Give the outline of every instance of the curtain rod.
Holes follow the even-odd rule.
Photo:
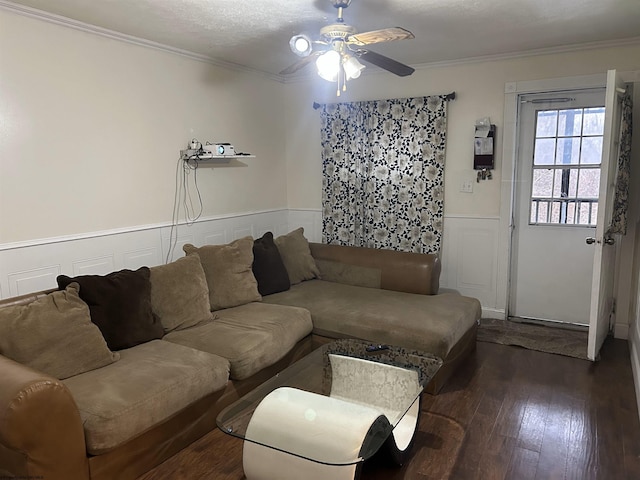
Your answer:
[[[455,100],[456,96],[456,95],[455,91],[448,94],[444,95],[444,100],[446,101],[450,101]],[[315,102],[314,101],[313,106],[314,110],[316,110],[322,106],[322,104]]]

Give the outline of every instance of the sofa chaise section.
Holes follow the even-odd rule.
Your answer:
[[[459,365],[475,348],[478,322],[481,316],[481,305],[477,299],[453,293],[439,294],[440,259],[437,255],[406,252],[360,247],[308,243],[308,254],[316,264],[317,274],[307,271],[306,280],[293,285],[290,289],[263,297],[263,302],[304,307],[311,312],[316,343],[328,342],[332,339],[350,337],[418,349],[440,356],[445,363],[424,390],[430,393],[437,393]]]
[[[417,295],[403,292],[355,286],[320,280],[310,280],[293,286],[290,290],[268,296],[263,301],[285,305],[294,305],[308,309],[313,317],[314,333],[327,337],[350,337],[425,351],[445,359],[467,331],[474,328],[479,312],[477,300],[452,293],[437,295]]]

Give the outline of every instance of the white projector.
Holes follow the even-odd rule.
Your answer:
[[[227,143],[216,143],[212,144],[202,145],[203,150],[207,151],[214,155],[223,156],[229,156],[236,155],[235,149],[231,144]]]

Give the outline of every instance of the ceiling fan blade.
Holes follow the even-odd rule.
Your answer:
[[[410,76],[415,70],[415,69],[383,55],[367,50],[357,50],[357,55],[360,59],[384,69],[399,76]]]
[[[384,42],[386,42],[398,40],[411,39],[415,38],[411,32],[401,27],[393,27],[372,31],[353,34],[348,37],[346,43],[361,46]]]
[[[300,70],[310,63],[314,61],[323,51],[314,51],[309,56],[303,57],[299,60],[293,64],[278,73],[281,75],[287,75],[292,74]]]

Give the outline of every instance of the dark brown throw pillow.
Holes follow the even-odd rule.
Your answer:
[[[126,269],[105,275],[88,275],[78,276],[73,278],[63,275],[57,276],[57,282],[60,289],[65,289],[72,281],[80,284],[80,298],[89,306],[91,321],[97,325],[111,350],[119,350],[127,348],[156,339],[162,338],[164,333],[162,325],[152,312],[151,301],[151,294],[150,271],[148,267],[142,267],[135,271]]]
[[[253,273],[257,281],[259,293],[264,296],[274,293],[285,291],[290,288],[290,283],[288,274],[277,247],[274,241],[272,232],[267,232],[260,238],[254,240],[253,249],[254,260],[252,266]]]

